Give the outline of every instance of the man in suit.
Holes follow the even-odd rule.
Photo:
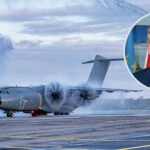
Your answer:
[[[133,73],[133,74],[136,78],[138,80],[145,85],[149,87],[150,87],[150,26],[148,26],[147,35],[147,51],[145,63],[145,68],[147,68],[140,71]]]

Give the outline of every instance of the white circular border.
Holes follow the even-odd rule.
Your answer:
[[[150,91],[150,87],[147,86],[142,83],[135,77],[134,76],[131,72],[127,64],[125,54],[125,48],[127,40],[128,37],[130,32],[131,32],[133,28],[137,23],[143,19],[148,16],[150,16],[150,13],[147,14],[137,20],[131,27],[126,35],[123,47],[123,52],[124,62],[127,69],[129,73],[135,81],[137,81],[138,84],[145,88],[149,89]]]

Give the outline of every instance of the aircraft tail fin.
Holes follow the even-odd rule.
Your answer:
[[[91,86],[95,88],[101,88],[106,75],[108,69],[111,61],[119,61],[124,59],[122,58],[114,58],[108,59],[99,55],[96,55],[95,59],[93,60],[87,61],[82,63],[82,64],[93,63],[94,63],[94,64],[89,77],[86,85],[89,86]]]

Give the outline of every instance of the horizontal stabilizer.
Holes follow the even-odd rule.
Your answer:
[[[98,58],[97,60],[101,62],[113,61],[117,61],[124,60],[123,58],[109,58],[111,59],[103,58]],[[86,61],[87,62],[82,62],[82,64],[93,63],[95,62],[95,58],[94,60]]]

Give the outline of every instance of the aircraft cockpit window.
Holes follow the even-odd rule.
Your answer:
[[[9,94],[9,92],[7,91],[4,92],[7,94]]]
[[[4,91],[0,91],[0,94],[9,94],[9,91],[5,90]]]

